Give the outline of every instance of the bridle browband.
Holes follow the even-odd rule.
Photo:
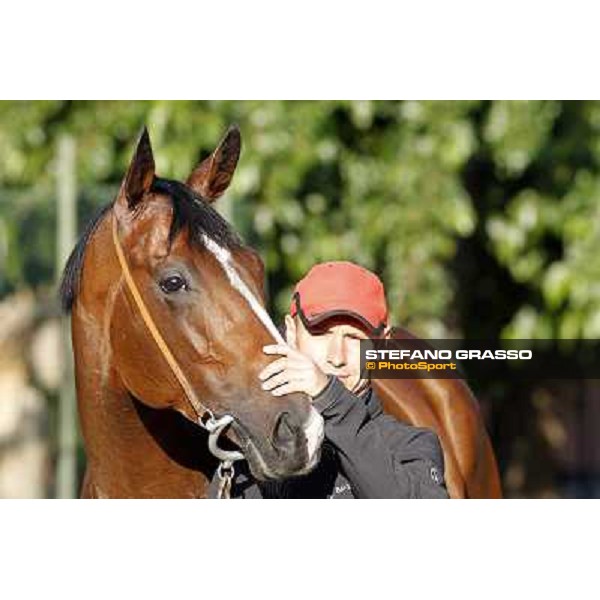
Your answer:
[[[220,461],[218,469],[220,480],[218,494],[219,498],[229,497],[234,472],[233,467],[234,462],[245,458],[241,452],[225,450],[218,446],[218,439],[224,429],[234,421],[234,417],[228,414],[217,418],[211,410],[199,400],[196,394],[157,327],[147,308],[145,303],[133,278],[119,240],[117,220],[113,212],[112,219],[112,238],[120,266],[128,289],[146,326],[182,389],[186,397],[197,416],[197,423],[209,433],[208,444],[209,451]]]

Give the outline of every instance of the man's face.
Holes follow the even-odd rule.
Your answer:
[[[286,326],[287,340],[289,344],[305,354],[311,357],[324,373],[336,375],[347,389],[356,393],[363,390],[367,382],[360,378],[360,340],[369,338],[365,329],[361,327],[359,323],[348,318],[336,317],[326,320],[317,328],[308,330],[299,318],[293,318],[288,315],[286,319]]]

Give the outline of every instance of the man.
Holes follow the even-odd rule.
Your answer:
[[[329,262],[314,266],[295,288],[289,315],[285,319],[287,345],[265,345],[264,353],[279,356],[259,374],[263,388],[277,397],[294,391],[308,394],[325,421],[325,438],[320,462],[311,474],[281,482],[255,482],[247,469],[242,466],[234,481],[231,497],[262,498],[448,498],[443,477],[443,456],[437,436],[431,431],[406,425],[383,413],[380,402],[367,379],[360,378],[360,339],[386,336],[388,314],[383,285],[377,276],[360,266],[347,262]]]

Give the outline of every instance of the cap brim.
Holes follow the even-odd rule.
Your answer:
[[[298,311],[304,323],[308,328],[312,328],[322,324],[331,318],[341,316],[348,317],[358,322],[364,326],[371,335],[378,335],[383,329],[384,325],[383,323],[376,327],[359,314],[348,310],[334,310],[321,313],[313,317],[309,317],[302,311]]]

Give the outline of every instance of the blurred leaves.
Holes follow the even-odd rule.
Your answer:
[[[259,248],[266,262],[273,309],[280,316],[287,309],[291,287],[315,262],[336,259],[354,260],[378,272],[385,281],[394,321],[407,325],[424,335],[459,334],[468,317],[455,302],[458,287],[475,288],[483,278],[481,256],[494,265],[494,277],[508,277],[520,291],[519,298],[497,298],[494,306],[511,308],[499,320],[498,336],[596,336],[600,331],[600,261],[595,251],[600,241],[600,174],[600,106],[593,102],[372,102],[153,101],[149,102],[0,102],[0,296],[20,287],[37,287],[54,281],[54,154],[57,137],[64,131],[76,136],[81,227],[95,207],[111,200],[125,170],[137,135],[144,123],[150,128],[159,175],[181,179],[213,148],[230,123],[238,122],[243,134],[243,154],[231,188],[219,205],[249,242]],[[462,259],[457,251],[467,241],[473,266],[470,280],[458,278],[449,265]],[[507,288],[499,279],[493,289]]]
[[[484,138],[491,147],[497,167],[512,176],[521,174],[534,160],[545,144],[561,105],[557,102],[545,101],[496,101],[492,105],[488,115],[484,129]]]

